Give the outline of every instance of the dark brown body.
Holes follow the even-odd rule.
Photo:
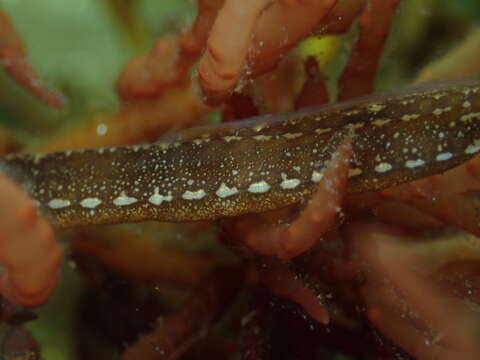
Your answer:
[[[353,156],[348,187],[349,192],[377,190],[441,172],[460,164],[480,151],[480,81],[470,80],[408,88],[395,93],[368,97],[342,104],[309,109],[289,114],[260,117],[230,124],[186,130],[178,134],[173,141],[149,145],[37,154],[10,155],[0,159],[0,168],[19,181],[38,202],[42,213],[60,227],[149,220],[174,221],[207,220],[279,208],[305,199],[314,191],[332,154],[345,137],[352,137]]]

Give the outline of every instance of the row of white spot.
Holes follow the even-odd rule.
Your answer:
[[[263,180],[249,185],[247,191],[251,193],[258,194],[265,193],[271,189],[271,185]],[[163,195],[158,193],[160,188],[156,187],[154,193],[148,200],[153,205],[160,205],[164,202],[168,202],[173,200],[172,194]],[[137,198],[128,196],[123,192],[111,202],[116,206],[127,206],[139,202]],[[239,191],[237,187],[229,187],[223,182],[215,193],[219,198],[225,198],[237,194]],[[282,181],[279,186],[285,190],[295,189],[302,182],[298,179],[292,178],[288,178],[286,174],[281,173]],[[66,208],[72,205],[71,201],[67,199],[54,198],[48,202],[48,206],[52,209],[61,209]],[[187,190],[182,195],[183,200],[199,200],[203,198],[208,194],[202,189],[194,191]],[[102,204],[102,200],[98,198],[86,198],[80,201],[80,206],[89,209],[93,209]],[[320,182],[324,174],[318,171],[312,171],[311,181],[316,183]]]
[[[423,166],[425,165],[425,161],[421,159],[417,159],[415,160],[409,160],[405,162],[405,167],[412,169]],[[393,169],[393,166],[389,163],[385,162],[382,162],[375,167],[375,171],[381,173],[385,173]],[[436,160],[437,161],[446,161],[452,158],[453,154],[449,152],[444,152],[446,153],[441,153],[437,155]]]
[[[473,141],[473,144],[469,145],[465,150],[465,154],[470,154],[468,155],[474,154],[480,151],[480,139]],[[405,167],[412,169],[423,166],[425,165],[425,161],[421,159],[417,159],[415,160],[409,160],[405,162]],[[390,163],[382,162],[375,167],[375,171],[380,173],[384,173],[389,171],[393,169],[393,167]],[[449,152],[445,152],[437,155],[436,157],[436,161],[446,161],[451,159],[454,155]]]

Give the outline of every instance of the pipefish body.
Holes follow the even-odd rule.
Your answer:
[[[332,154],[346,136],[351,136],[353,153],[347,189],[349,193],[377,190],[443,172],[462,163],[480,151],[480,80],[457,80],[404,89],[389,93],[364,97],[350,102],[311,108],[287,114],[257,117],[234,123],[189,129],[179,133],[171,141],[145,145],[30,154],[12,154],[0,158],[0,169],[18,181],[38,203],[40,212],[56,226],[63,227],[150,220],[169,221],[208,220],[275,209],[306,199],[314,191]]]

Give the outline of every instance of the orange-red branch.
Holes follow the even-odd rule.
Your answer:
[[[347,66],[341,78],[339,86],[340,90],[339,99],[341,101],[347,100],[369,94],[373,92],[375,77],[383,50],[395,12],[400,0],[369,0],[366,10],[362,15],[360,19],[360,33],[359,38],[353,50]]]
[[[0,174],[0,187],[1,191],[0,198],[0,263],[7,269],[0,277],[0,293],[11,302],[26,306],[36,306],[45,302],[58,281],[59,269],[62,258],[62,253],[54,238],[53,230],[45,220],[37,215],[36,207],[24,192],[15,184],[4,176]]]
[[[59,94],[42,83],[37,73],[28,61],[26,55],[22,42],[15,30],[7,15],[0,10],[0,62],[9,76],[33,95],[46,104],[53,107],[60,108],[64,106],[64,102]]]
[[[214,24],[207,43],[207,49],[200,62],[198,67],[198,71],[200,79],[200,85],[207,98],[207,103],[216,104],[223,102],[233,89],[245,67],[245,59],[255,25],[255,23],[261,12],[268,4],[271,0],[261,0],[246,2],[239,2],[235,0],[226,0],[225,5],[220,11]]]
[[[301,215],[288,227],[281,226],[265,229],[260,228],[252,231],[246,235],[244,241],[255,252],[284,259],[292,258],[309,250],[315,243],[334,223],[339,212],[348,177],[349,163],[351,156],[351,142],[349,138],[339,147],[325,170],[322,178],[310,202]]]
[[[248,71],[254,76],[264,73],[272,69],[279,62],[282,57],[290,48],[309,35],[317,28],[336,4],[338,0],[310,0],[306,1],[292,0],[277,0],[260,16],[256,24],[251,44],[248,51]]]
[[[273,69],[289,49],[314,31],[337,2],[339,0],[309,1],[285,0],[270,1],[263,0],[247,4],[227,0],[218,15],[209,37],[207,50],[199,65],[200,85],[206,98],[206,102],[212,104],[219,104],[229,96],[242,76],[254,78]],[[234,24],[242,24],[241,28]]]
[[[307,286],[307,284],[294,273],[289,270],[287,266],[278,262],[266,260],[265,267],[261,269],[260,276],[262,284],[263,283],[267,286],[276,294],[297,303],[315,320],[322,324],[329,324],[329,316],[328,312],[315,292]]]
[[[243,281],[243,273],[236,268],[223,267],[213,270],[211,275],[197,288],[189,299],[177,311],[158,323],[154,331],[141,337],[138,342],[128,348],[122,356],[123,360],[141,360],[166,359],[173,360],[177,359],[197,341],[203,337],[212,325],[222,314],[237,292]]]
[[[175,86],[179,86],[188,81],[187,75],[190,67],[204,49],[211,29],[219,11],[226,0],[198,0],[198,12],[194,23],[191,28],[180,36],[178,40],[174,38],[162,38],[158,39],[149,53],[139,55],[130,60],[120,74],[116,85],[119,96],[124,100],[148,98],[155,98]]]

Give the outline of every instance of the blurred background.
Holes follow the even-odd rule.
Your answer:
[[[0,0],[0,6],[11,18],[17,30],[23,39],[30,59],[45,81],[60,91],[67,101],[67,106],[61,110],[51,109],[40,103],[0,71],[0,125],[14,135],[21,143],[30,144],[54,137],[58,131],[88,121],[95,115],[114,111],[119,104],[114,85],[120,70],[133,55],[148,51],[157,37],[177,33],[194,19],[197,1],[190,0]],[[404,0],[398,13],[377,80],[378,89],[395,88],[409,83],[415,78],[419,70],[442,56],[459,43],[476,27],[480,25],[480,0]],[[36,311],[39,319],[26,324],[41,345],[44,360],[66,360],[84,358],[78,355],[79,327],[74,319],[80,306],[88,306],[78,301],[84,293],[83,276],[78,270],[75,262],[67,259],[63,271],[61,283],[49,303]],[[349,44],[342,39],[326,42],[310,39],[298,46],[304,51],[327,57],[335,45],[340,53],[334,60],[345,58]],[[90,346],[99,348],[108,346],[100,341]],[[334,73],[338,64],[336,60],[333,64],[326,61]]]

